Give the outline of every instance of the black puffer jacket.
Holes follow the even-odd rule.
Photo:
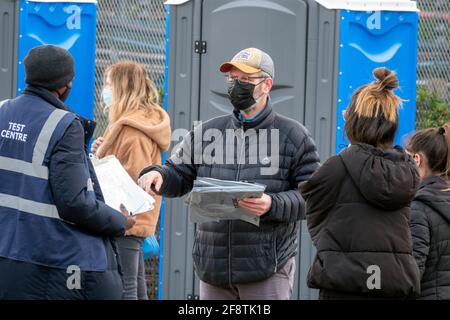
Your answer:
[[[410,205],[419,184],[419,176],[414,163],[400,148],[390,149],[381,149],[363,144],[356,144],[349,147],[340,154],[329,159],[313,176],[308,182],[301,185],[301,192],[307,202],[307,217],[308,227],[314,243],[317,248],[317,254],[308,276],[308,285],[313,288],[319,288],[323,297],[333,298],[358,297],[406,298],[419,293],[419,271],[412,255],[411,235],[408,223],[410,215]],[[380,273],[380,289],[369,289],[368,283],[377,284],[371,277],[378,266]]]
[[[411,229],[413,240],[414,257],[415,257],[419,267],[421,276],[421,292],[420,299],[450,299],[450,197],[449,182],[441,177],[431,177],[424,180],[421,184],[412,204],[411,225]]]
[[[181,150],[192,153],[186,159],[194,163],[194,156],[207,150],[208,143],[193,140],[196,134],[214,128],[225,135],[227,129],[240,135],[238,129],[243,128],[248,135],[259,133],[264,129],[268,130],[268,142],[270,146],[271,129],[279,129],[279,140],[274,143],[279,146],[279,167],[276,163],[276,159],[272,158],[272,165],[278,169],[271,175],[262,175],[261,167],[271,167],[267,160],[252,164],[256,160],[255,155],[249,160],[249,147],[256,147],[253,138],[246,139],[243,148],[235,146],[232,154],[224,149],[231,144],[219,139],[224,156],[233,159],[232,164],[206,164],[204,160],[201,164],[176,164],[183,155],[179,151],[163,166],[152,166],[144,170],[141,175],[152,170],[157,170],[163,175],[164,183],[161,190],[163,195],[170,197],[182,196],[191,190],[196,177],[207,177],[228,180],[259,182],[267,186],[266,193],[272,196],[273,204],[269,212],[262,216],[259,227],[239,220],[205,223],[198,225],[194,243],[193,256],[195,269],[200,279],[213,285],[222,286],[260,281],[269,277],[286,263],[289,259],[297,254],[297,233],[300,219],[304,218],[305,204],[297,188],[299,183],[308,179],[319,166],[318,154],[315,145],[308,132],[300,123],[276,114],[269,103],[253,122],[241,122],[236,113],[216,118],[204,123],[184,139]],[[235,161],[241,153],[245,155],[245,164],[236,164],[244,161]],[[275,149],[267,155],[273,155]]]

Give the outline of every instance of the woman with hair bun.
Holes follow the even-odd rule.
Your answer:
[[[419,184],[419,173],[411,157],[406,154],[402,148],[393,145],[398,126],[398,109],[401,99],[392,92],[398,87],[398,80],[395,73],[385,68],[378,68],[373,71],[376,80],[357,89],[344,115],[346,121],[345,130],[351,145],[339,154],[328,159],[310,180],[299,186],[306,203],[307,209],[307,223],[313,242],[318,251],[308,276],[308,287],[320,289],[320,299],[406,299],[418,295],[420,289],[419,270],[412,254],[411,232],[409,228],[410,206]]]
[[[431,128],[418,131],[410,138],[406,146],[407,152],[412,155],[418,167],[421,179],[419,189],[412,203],[411,226],[413,241],[413,253],[420,270],[421,280],[421,292],[420,299],[445,300],[450,299],[450,185],[449,181],[450,171],[450,122],[439,128]]]

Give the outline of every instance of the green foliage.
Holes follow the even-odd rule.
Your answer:
[[[164,88],[158,88],[159,97],[161,106],[163,105],[164,101]]]
[[[416,114],[416,125],[417,129],[427,128],[434,127],[440,127],[445,123],[450,121],[450,107],[446,101],[440,97],[436,92],[432,91],[424,86],[419,86],[417,90],[417,98],[416,105],[417,109]]]

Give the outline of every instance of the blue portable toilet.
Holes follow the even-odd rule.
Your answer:
[[[399,127],[395,141],[397,145],[402,145],[406,137],[415,129],[416,102],[416,75],[418,31],[418,10],[415,1],[404,0],[396,1],[369,1],[355,0],[351,1],[317,0],[317,2],[329,9],[340,9],[339,30],[339,59],[337,79],[338,89],[337,97],[336,154],[349,144],[344,132],[344,120],[341,112],[350,104],[351,95],[357,88],[366,83],[373,81],[372,70],[378,67],[386,67],[396,72],[399,79],[400,88],[394,92],[404,101],[399,110]]]
[[[75,61],[75,77],[72,90],[66,103],[73,111],[88,119],[93,119],[94,102],[95,43],[96,23],[96,0],[69,0],[63,1],[41,0],[20,0],[19,5],[17,72],[17,95],[21,95],[22,90],[26,87],[23,61],[30,49],[43,44],[53,44],[69,50]]]

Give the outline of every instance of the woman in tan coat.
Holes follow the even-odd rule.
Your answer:
[[[109,113],[109,124],[103,136],[95,140],[92,146],[92,151],[99,159],[112,154],[119,160],[132,178],[136,181],[141,170],[150,164],[161,164],[161,151],[167,150],[170,144],[171,131],[169,116],[159,105],[159,94],[153,82],[149,79],[144,66],[133,62],[125,61],[109,66],[105,73],[105,86],[102,93],[103,100]],[[136,225],[126,232],[127,236],[117,239],[123,274],[124,286],[124,299],[147,299],[144,264],[141,248],[144,238],[154,234],[158,220],[161,201],[157,196],[154,210],[136,216]]]

